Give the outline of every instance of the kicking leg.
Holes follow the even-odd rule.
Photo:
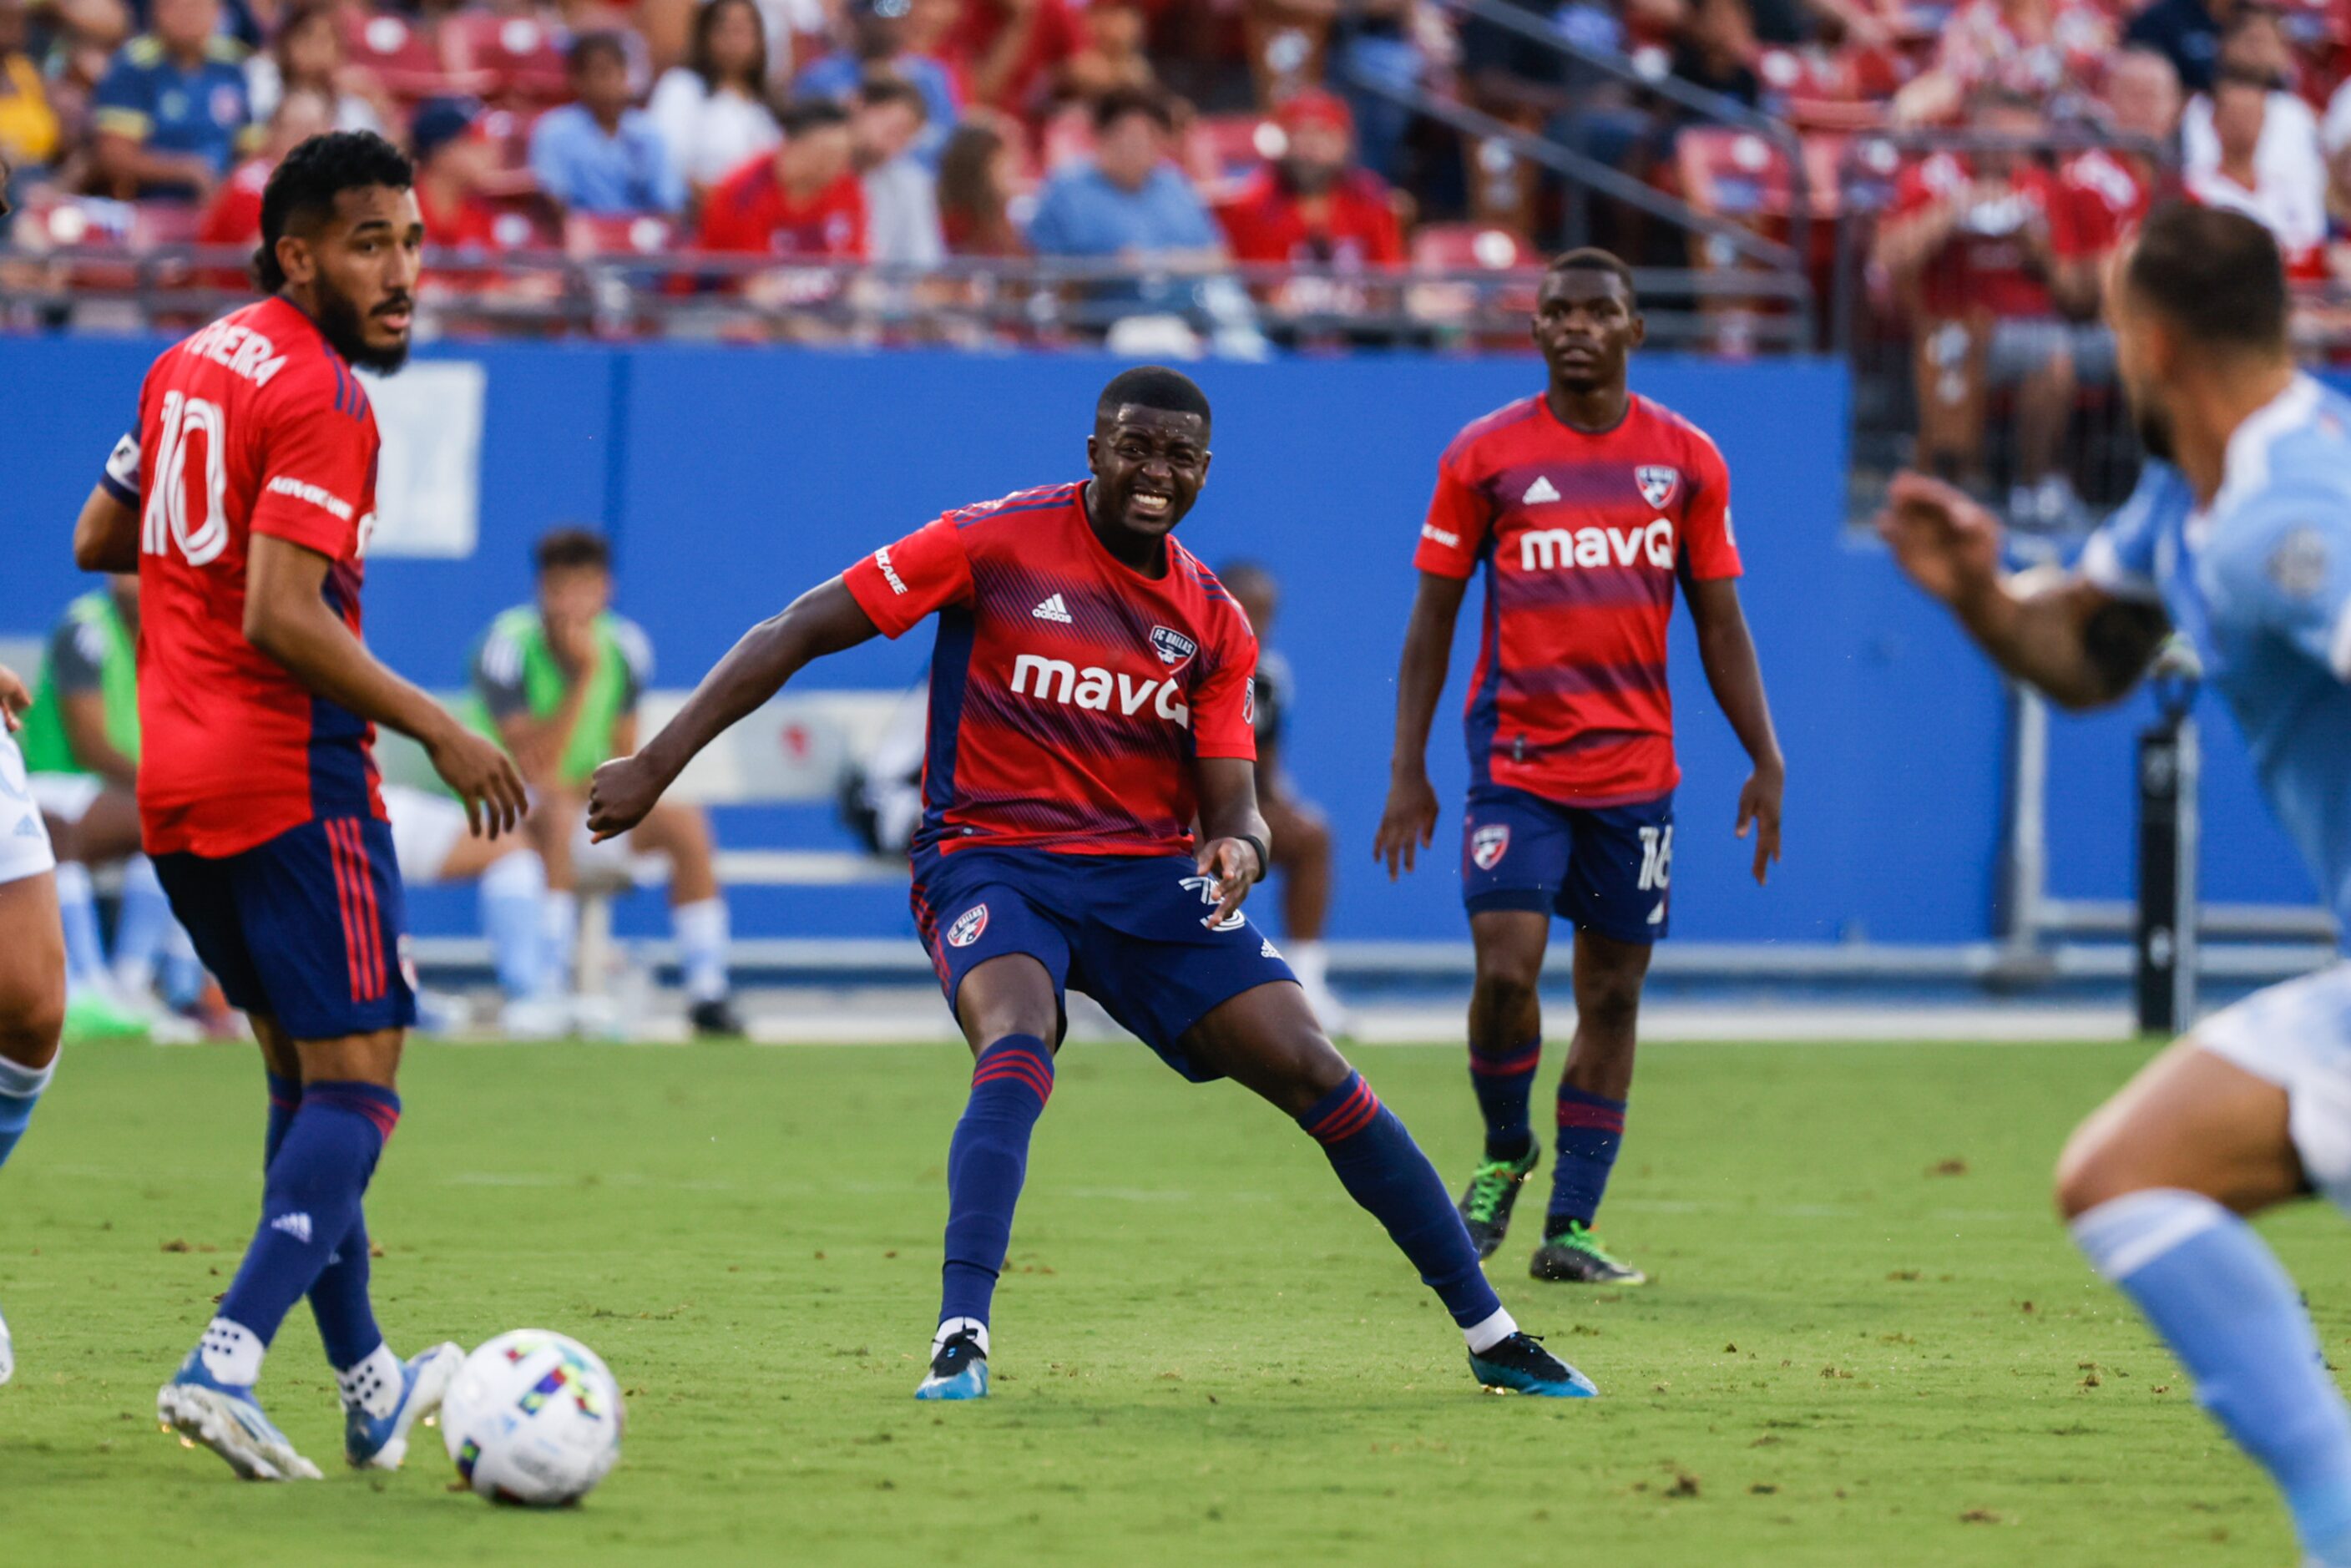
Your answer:
[[[1008,1249],[1013,1215],[1024,1180],[1031,1132],[1051,1092],[1060,1009],[1051,975],[1039,959],[1018,953],[996,956],[970,969],[956,990],[957,1016],[976,1061],[967,1103],[951,1141],[947,1165],[949,1215],[945,1239],[941,1305],[930,1370],[915,1396],[925,1400],[985,1397],[992,1295]]]
[[[52,875],[42,872],[0,883],[0,1166],[5,1166],[26,1130],[37,1103],[52,1078],[67,1006],[65,950]],[[13,1376],[13,1343],[5,1320],[0,1318],[0,1385]]]
[[[1606,1254],[1591,1232],[1621,1143],[1635,1053],[1639,999],[1652,950],[1648,944],[1624,942],[1584,928],[1574,939],[1573,981],[1578,1009],[1577,1024],[1557,1092],[1556,1155],[1543,1243],[1530,1268],[1534,1278],[1572,1282],[1637,1286],[1646,1276]]]
[[[1293,1117],[1320,1145],[1349,1195],[1378,1220],[1453,1316],[1469,1348],[1473,1372],[1488,1385],[1551,1396],[1588,1396],[1593,1386],[1520,1333],[1483,1274],[1475,1249],[1437,1175],[1402,1124],[1323,1035],[1297,986],[1273,981],[1251,988],[1223,1002],[1183,1034],[1179,1049],[1199,1066],[1227,1074]]]
[[[2331,1377],[2298,1290],[2258,1236],[2239,1217],[2300,1197],[2307,1188],[2294,1141],[2289,1092],[2189,1040],[2160,1056],[2077,1130],[2059,1163],[2057,1204],[2093,1268],[2132,1298],[2194,1378],[2198,1400],[2280,1487],[2311,1563],[2351,1565],[2351,1412]]]
[[[1529,1121],[1530,1091],[1541,1055],[1541,1014],[1538,984],[1549,936],[1550,915],[1539,910],[1491,909],[1474,913],[1470,919],[1476,959],[1468,1022],[1470,1077],[1486,1129],[1484,1156],[1458,1206],[1481,1259],[1490,1256],[1504,1240],[1518,1196],[1539,1159]]]

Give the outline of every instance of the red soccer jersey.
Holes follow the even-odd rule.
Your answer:
[[[935,610],[940,616],[932,669],[924,819],[913,848],[947,852],[983,845],[1098,855],[1167,854],[1193,849],[1194,758],[1254,758],[1252,676],[1257,643],[1245,615],[1207,568],[1171,538],[1165,575],[1148,579],[1113,558],[1096,538],[1084,512],[1081,483],[1037,488],[950,513],[849,568],[842,581],[882,632],[895,639]]]
[[[318,817],[382,813],[371,752],[372,727],[343,707],[313,694],[246,639],[243,628],[249,536],[258,533],[286,539],[329,558],[324,596],[356,635],[360,630],[360,559],[372,525],[379,438],[370,402],[348,365],[300,310],[274,296],[205,327],[157,359],[142,386],[139,421],[141,609],[138,659],[142,749],[138,788],[147,852],[234,855]]]
[[[803,203],[795,201],[776,176],[773,155],[763,152],[731,173],[709,194],[697,243],[705,250],[820,259],[863,259],[867,254],[867,211],[862,185],[854,174],[846,174]]]
[[[1698,580],[1735,577],[1742,571],[1730,521],[1728,471],[1714,443],[1682,417],[1637,394],[1614,429],[1593,434],[1564,426],[1539,394],[1510,404],[1467,426],[1446,451],[1415,560],[1419,570],[1458,580],[1485,566],[1487,607],[1465,715],[1473,779],[1519,789],[1565,805],[1602,806],[1657,798],[1677,784],[1667,670],[1667,634],[1678,572]]]

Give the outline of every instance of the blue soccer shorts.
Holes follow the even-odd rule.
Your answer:
[[[917,856],[912,898],[915,917],[952,1011],[963,977],[983,961],[1010,954],[1027,954],[1045,967],[1060,1003],[1066,988],[1089,995],[1184,1077],[1200,1082],[1221,1075],[1189,1060],[1178,1042],[1194,1024],[1229,998],[1266,983],[1296,979],[1270,940],[1239,912],[1213,928],[1202,923],[1216,908],[1213,883],[1188,856],[1116,857],[1056,854],[1034,851],[971,849]]]
[[[182,852],[152,857],[175,915],[233,1007],[274,1018],[294,1040],[325,1040],[413,1025],[416,1015],[413,975],[404,951],[402,893],[388,822],[355,815],[308,822],[237,854],[216,858]]]
[[[1471,915],[1492,909],[1552,912],[1574,925],[1625,943],[1652,944],[1667,935],[1673,828],[1672,792],[1649,800],[1599,808],[1567,807],[1510,787],[1473,786],[1464,815],[1461,869],[1464,902]]]

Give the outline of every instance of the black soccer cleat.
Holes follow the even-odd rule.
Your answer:
[[[1572,1221],[1565,1229],[1547,1238],[1531,1258],[1529,1272],[1531,1278],[1550,1281],[1628,1287],[1648,1282],[1645,1272],[1613,1257],[1583,1224]]]
[[[1493,1392],[1515,1392],[1541,1397],[1589,1398],[1598,1396],[1596,1385],[1582,1374],[1550,1353],[1535,1337],[1520,1331],[1483,1352],[1470,1352],[1469,1360],[1474,1376],[1483,1387]]]
[[[1505,1238],[1512,1211],[1522,1186],[1539,1163],[1539,1150],[1531,1147],[1520,1161],[1486,1159],[1477,1167],[1470,1183],[1458,1202],[1458,1208],[1481,1260],[1493,1255]]]
[[[695,1034],[705,1037],[743,1037],[746,1032],[745,1022],[729,998],[722,997],[694,1003],[689,1011],[689,1020]]]

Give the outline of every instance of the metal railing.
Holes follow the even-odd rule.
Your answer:
[[[547,249],[500,254],[429,252],[419,317],[430,331],[1047,348],[1091,346],[1137,316],[1173,319],[1222,352],[1260,351],[1269,340],[1313,345],[1330,340],[1374,350],[1522,347],[1540,271],[1522,267],[1377,268],[1301,265],[1236,265],[1190,272],[1111,261],[1048,258],[952,260],[933,268],[682,253],[572,255]],[[249,253],[239,247],[163,245],[131,252],[115,246],[0,247],[0,329],[183,324],[249,301],[250,289],[235,281]],[[1783,276],[1648,268],[1638,275],[1653,341],[1667,346],[1704,342],[1708,305],[1729,300],[1772,307],[1758,346],[1792,349],[1801,342],[1800,297]]]

